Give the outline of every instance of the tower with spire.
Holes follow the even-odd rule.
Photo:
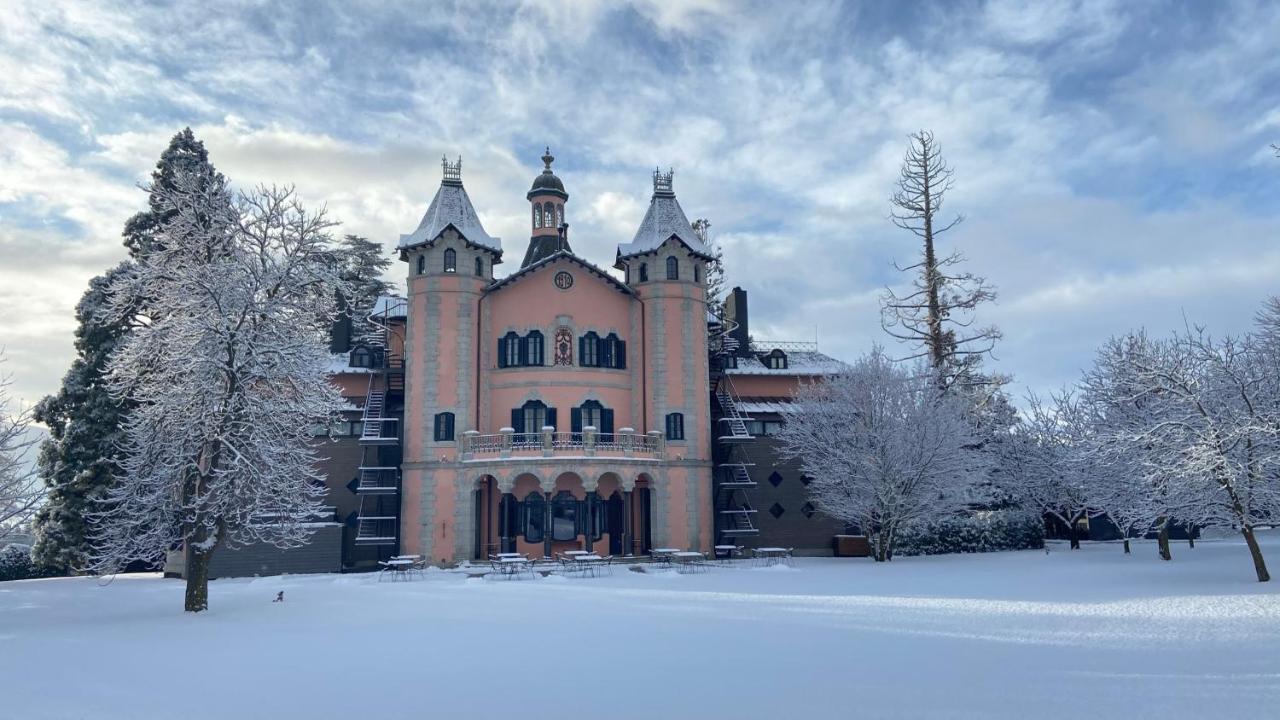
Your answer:
[[[523,268],[540,261],[560,251],[571,251],[568,241],[568,225],[566,221],[564,208],[569,196],[565,191],[563,182],[554,173],[551,166],[555,159],[547,146],[541,159],[544,163],[544,169],[534,180],[526,196],[531,206],[531,240],[521,266]]]

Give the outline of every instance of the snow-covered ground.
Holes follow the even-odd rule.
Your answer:
[[[1247,552],[1235,539],[1174,546],[1174,562],[1159,562],[1152,544],[1140,542],[1128,558],[1115,545],[971,556],[904,558],[885,566],[862,560],[798,559],[794,568],[716,569],[701,575],[616,571],[611,578],[493,581],[440,573],[414,583],[377,583],[372,576],[301,576],[213,582],[210,613],[183,615],[181,582],[150,576],[120,577],[106,587],[89,578],[0,583],[0,715],[18,718],[589,718],[702,718],[1275,717],[1280,711],[1280,582],[1256,584]],[[1280,570],[1280,538],[1273,532],[1264,540],[1274,571]],[[283,589],[286,603],[270,602]]]

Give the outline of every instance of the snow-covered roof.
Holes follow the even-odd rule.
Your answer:
[[[394,296],[380,296],[371,309],[369,315],[371,319],[384,317],[391,318],[405,318],[407,315],[407,302],[405,298]]]
[[[403,249],[432,242],[450,225],[470,243],[500,253],[502,249],[500,239],[490,236],[483,228],[474,207],[460,181],[445,177],[418,227],[413,233],[400,236],[399,247]]]
[[[330,357],[328,368],[329,374],[367,374],[371,372],[370,368],[354,367],[349,366],[349,353],[332,353]]]
[[[737,368],[726,368],[724,372],[731,375],[765,375],[784,376],[807,375],[828,375],[837,374],[846,370],[848,366],[842,362],[817,351],[786,351],[787,367],[782,369],[771,369],[757,357],[739,357]]]
[[[751,414],[781,414],[791,406],[790,401],[772,398],[745,397],[736,399],[734,404],[739,412]]]
[[[655,251],[674,235],[693,253],[711,260],[711,255],[707,247],[697,236],[671,188],[671,174],[655,172],[654,179],[655,189],[648,209],[632,242],[620,244],[618,250],[618,259]]]

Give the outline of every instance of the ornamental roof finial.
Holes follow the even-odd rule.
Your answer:
[[[552,173],[551,165],[555,160],[554,156],[550,154],[549,146],[547,146],[544,151],[544,155],[540,158],[544,161],[544,173],[548,174]]]
[[[670,167],[667,172],[663,173],[659,168],[655,168],[653,175],[654,195],[674,196],[673,185],[673,180],[674,170]]]
[[[461,168],[462,160],[460,155],[455,163],[448,162],[447,156],[442,156],[442,164],[443,176],[442,183],[461,185]]]

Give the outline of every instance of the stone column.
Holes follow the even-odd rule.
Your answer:
[[[554,447],[554,434],[555,430],[554,426],[545,425],[541,427],[542,450],[542,456],[548,457],[553,455]]]
[[[623,427],[618,430],[619,439],[622,445],[624,457],[631,457],[633,453],[634,438],[635,430],[629,427]]]
[[[597,428],[593,426],[587,426],[583,428],[584,448],[586,456],[594,456],[597,439]]]
[[[500,457],[505,458],[511,457],[513,440],[515,432],[514,428],[508,427],[504,427],[499,430],[501,437],[501,444]]]

